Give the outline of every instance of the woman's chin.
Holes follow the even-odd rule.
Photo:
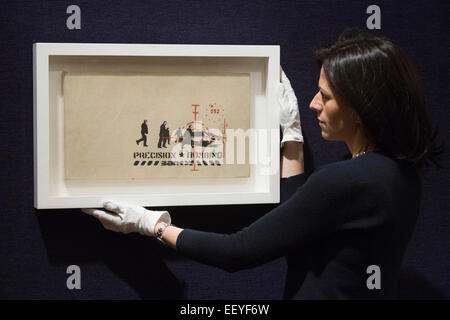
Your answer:
[[[323,130],[321,133],[323,139],[329,141],[341,141],[340,139],[336,139],[336,137],[331,136],[325,132]]]
[[[328,134],[322,130],[321,133],[322,138],[326,140],[330,140]]]

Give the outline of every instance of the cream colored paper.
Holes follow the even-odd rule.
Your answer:
[[[226,151],[223,147],[223,138],[217,135],[219,131],[224,133],[226,129],[239,129],[247,130],[250,126],[250,74],[207,74],[141,73],[95,74],[68,72],[63,75],[64,123],[64,154],[65,180],[113,179],[122,179],[244,177],[249,177],[248,138],[244,164],[227,164],[224,159]],[[160,129],[162,122],[167,121],[167,126],[170,130],[170,145],[166,136],[166,148],[158,148]],[[195,145],[190,151],[186,131],[189,124],[199,133],[194,137]],[[211,132],[216,133],[215,141],[206,147],[201,147],[201,132],[205,133],[204,139],[208,140]],[[145,118],[148,131],[146,135],[148,147],[143,145],[142,123]],[[175,153],[179,153],[182,144],[184,157],[177,157],[177,161],[172,161]],[[177,130],[185,140],[176,143]],[[193,162],[194,151],[198,161]],[[191,158],[185,158],[190,152]]]

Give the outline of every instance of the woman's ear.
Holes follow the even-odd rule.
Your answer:
[[[351,117],[354,129],[356,131],[362,128],[362,122],[360,117],[354,109],[352,109],[351,113]]]
[[[352,107],[351,109],[351,114],[352,122],[357,125],[363,124],[362,123],[362,122],[359,115],[357,113]]]

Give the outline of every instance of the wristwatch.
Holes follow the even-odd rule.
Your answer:
[[[168,224],[164,222],[162,222],[158,228],[156,235],[156,237],[159,241],[164,243],[163,239],[162,238],[163,231],[170,225],[172,224]]]

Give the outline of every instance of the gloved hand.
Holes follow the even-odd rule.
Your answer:
[[[281,147],[283,147],[284,143],[288,141],[293,141],[304,142],[301,128],[300,117],[297,99],[294,91],[291,85],[289,80],[283,70],[281,70],[281,82],[278,87],[278,99],[280,106],[280,125],[282,132],[282,136]]]
[[[103,206],[107,211],[96,209],[81,209],[82,211],[99,219],[102,224],[106,229],[117,232],[128,233],[135,232],[152,237],[155,236],[155,225],[159,222],[165,222],[170,225],[171,221],[171,218],[168,211],[152,211],[140,206],[114,202],[110,201],[106,201]]]

